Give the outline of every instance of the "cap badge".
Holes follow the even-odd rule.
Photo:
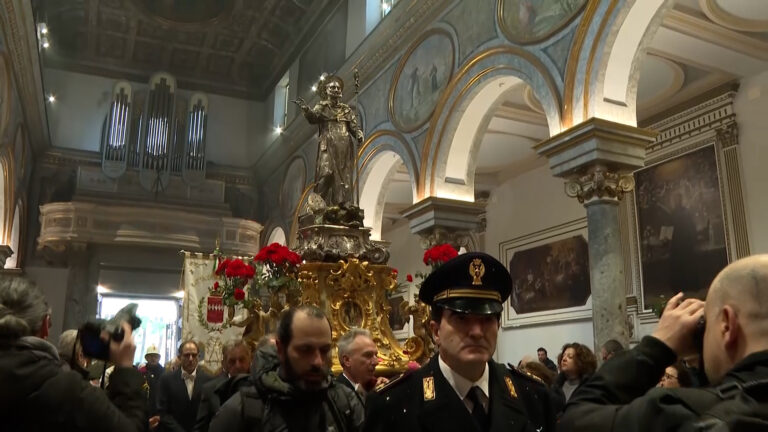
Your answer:
[[[505,376],[505,382],[509,391],[511,397],[516,398],[518,397],[513,383],[511,378],[509,376]]]
[[[434,380],[435,379],[431,376],[423,378],[423,396],[425,401],[431,400],[435,400]]]
[[[474,258],[470,264],[470,269],[469,267],[470,274],[473,278],[472,285],[482,285],[482,278],[485,272],[485,266],[480,258]]]

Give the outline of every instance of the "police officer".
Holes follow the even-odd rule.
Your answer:
[[[368,398],[365,431],[532,431],[554,431],[554,417],[550,407],[548,391],[541,382],[521,372],[508,369],[492,360],[496,345],[503,304],[510,294],[512,283],[510,275],[503,265],[491,256],[483,253],[465,253],[445,263],[425,279],[419,294],[420,300],[431,306],[431,332],[440,351],[420,369],[393,381]]]

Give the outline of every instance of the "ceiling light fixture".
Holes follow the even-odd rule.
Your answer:
[[[313,85],[311,88],[312,91],[315,92],[317,91],[317,85]]]
[[[275,133],[280,134],[281,134],[283,130],[281,126],[279,124],[278,126],[274,128]]]
[[[42,43],[42,47],[47,49],[48,48],[50,47],[50,42],[44,36]]]
[[[49,94],[47,98],[48,102],[50,103],[54,103],[56,100],[56,98],[54,94]]]

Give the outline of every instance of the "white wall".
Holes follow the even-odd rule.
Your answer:
[[[564,192],[563,180],[553,177],[548,166],[545,165],[506,181],[493,190],[487,208],[487,225],[485,239],[487,253],[499,258],[499,244],[504,241],[584,217],[586,212],[583,206],[575,199],[567,197]],[[569,321],[543,326],[530,326],[504,329],[500,330],[496,359],[503,363],[509,362],[515,364],[526,354],[535,356],[537,348],[541,346],[547,349],[551,358],[555,358],[563,344],[570,342],[579,342],[591,347],[594,342],[591,320],[585,321]]]
[[[766,199],[766,189],[768,189],[768,172],[765,168],[765,164],[768,159],[768,149],[765,144],[768,136],[768,123],[766,119],[768,115],[768,70],[758,75],[742,80],[741,85],[734,102],[734,108],[739,128],[739,137],[745,194],[745,200],[749,232],[751,253],[768,253],[768,229],[765,223],[768,218],[768,199]]]
[[[52,343],[56,344],[62,331],[65,303],[68,268],[38,267],[28,267],[24,269],[26,278],[27,277],[39,287],[45,296],[49,306],[52,311],[52,326],[49,333],[49,339]]]
[[[47,104],[47,109],[52,145],[56,147],[94,151],[100,151],[101,128],[111,102],[112,92],[116,79],[52,69],[44,69],[45,86],[47,92],[55,94],[56,102]],[[250,127],[260,117],[260,102],[208,94],[209,104],[208,130],[207,135],[208,160],[217,164],[246,167],[252,163],[248,149],[255,145],[253,132]],[[134,93],[148,88],[146,83],[130,82]],[[188,98],[193,93],[179,88],[178,95]]]

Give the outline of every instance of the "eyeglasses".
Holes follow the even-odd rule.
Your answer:
[[[667,373],[666,372],[662,378],[662,379],[667,380],[672,380],[670,379],[678,380],[678,377]]]

